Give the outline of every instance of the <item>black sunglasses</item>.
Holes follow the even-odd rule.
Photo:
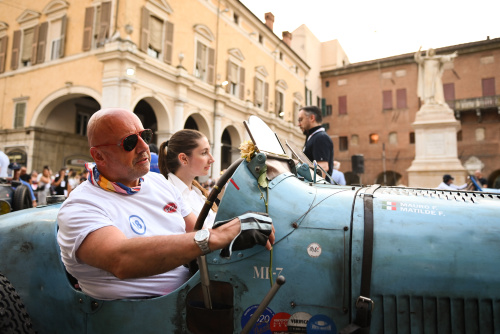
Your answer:
[[[145,129],[141,131],[130,135],[122,139],[121,141],[116,144],[103,144],[94,146],[92,147],[96,148],[104,146],[111,146],[115,145],[123,147],[124,150],[128,152],[132,151],[136,146],[139,140],[139,135],[145,143],[148,144],[150,143],[152,139],[153,133],[151,129]]]

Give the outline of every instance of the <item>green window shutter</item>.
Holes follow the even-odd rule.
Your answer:
[[[24,126],[25,113],[26,103],[17,103],[15,108],[15,112],[14,127],[15,129],[19,128],[23,128]]]

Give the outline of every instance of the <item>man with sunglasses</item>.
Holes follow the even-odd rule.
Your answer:
[[[58,215],[58,240],[61,250],[61,256],[68,272],[76,278],[84,292],[94,298],[108,300],[127,298],[141,298],[165,295],[182,285],[188,278],[188,270],[183,265],[203,254],[226,247],[244,233],[243,221],[236,218],[209,232],[197,233],[191,232],[197,218],[185,204],[179,191],[159,173],[149,173],[150,155],[148,145],[153,137],[150,129],[144,129],[138,117],[130,111],[112,108],[98,111],[89,120],[87,133],[90,151],[96,165],[87,164],[89,179],[77,187],[63,204]],[[270,249],[274,239],[274,231],[270,222],[268,232],[254,231],[260,238],[260,243]],[[198,235],[205,235],[203,240]]]

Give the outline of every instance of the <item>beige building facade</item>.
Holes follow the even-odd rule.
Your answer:
[[[305,60],[310,66],[310,70],[306,77],[306,86],[307,90],[305,95],[306,105],[315,105],[322,109],[326,114],[326,105],[324,97],[323,99],[322,87],[321,72],[342,67],[349,64],[348,56],[343,49],[338,40],[332,40],[324,42],[320,42],[314,34],[309,29],[304,23],[292,32],[291,46],[301,58]]]
[[[283,139],[301,146],[303,137],[295,123],[297,110],[305,104],[306,80],[310,67],[289,45],[272,31],[272,26],[264,24],[239,1],[195,0],[142,0],[80,1],[48,0],[44,1],[22,0],[15,2],[0,2],[0,142],[0,147],[11,159],[38,171],[46,164],[57,170],[61,165],[81,170],[85,161],[91,161],[86,136],[86,124],[90,116],[100,108],[121,107],[134,111],[141,119],[145,127],[153,129],[155,134],[153,142],[160,144],[181,128],[195,128],[204,133],[211,143],[216,160],[211,175],[217,175],[239,156],[238,145],[248,138],[243,122],[251,115],[258,115]]]

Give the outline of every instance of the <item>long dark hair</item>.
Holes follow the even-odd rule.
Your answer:
[[[170,172],[175,174],[180,166],[180,162],[178,158],[179,154],[183,153],[190,157],[195,148],[199,145],[198,140],[206,136],[197,130],[187,129],[183,129],[173,134],[171,138],[160,145],[158,156],[158,163],[160,172],[164,177],[168,179],[168,175]],[[193,180],[192,185],[199,189],[205,197],[208,197],[208,191],[195,180]],[[217,210],[217,206],[215,202],[211,209],[216,212]]]

